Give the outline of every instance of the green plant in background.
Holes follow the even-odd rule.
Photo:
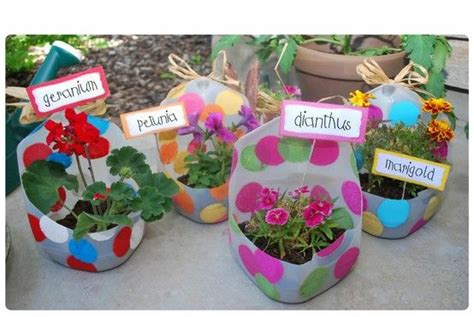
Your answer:
[[[106,39],[99,37],[84,35],[11,35],[6,38],[6,69],[8,73],[30,72],[34,69],[40,56],[31,50],[34,47],[44,47],[45,45],[52,44],[55,40],[63,41],[71,45],[85,53],[87,53],[90,48],[108,48],[108,43]]]
[[[357,146],[355,149],[361,153],[363,160],[363,168],[368,172],[368,187],[365,191],[370,192],[383,185],[383,182],[386,178],[382,176],[372,174],[371,172],[374,159],[375,149],[379,148],[412,156],[427,160],[447,163],[434,155],[438,143],[430,138],[425,124],[420,122],[416,127],[408,127],[401,123],[394,126],[383,124],[378,127],[369,129],[366,134],[366,139],[365,143]],[[406,193],[416,197],[416,193],[426,188],[417,184],[406,183]],[[404,182],[400,181],[396,181],[399,187],[403,189]]]

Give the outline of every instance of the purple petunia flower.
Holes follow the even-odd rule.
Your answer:
[[[241,126],[243,125],[249,130],[247,131],[251,131],[257,128],[260,124],[259,122],[254,115],[250,107],[246,105],[242,105],[241,110],[238,112],[241,117],[242,115],[242,119],[237,126]]]
[[[220,112],[216,112],[214,113],[210,113],[205,122],[205,126],[209,131],[214,132],[218,136],[224,140],[224,142],[229,143],[234,142],[236,138],[234,134],[223,125],[223,116]]]
[[[199,116],[200,116],[199,112],[195,112],[188,115],[188,119],[189,125],[178,129],[177,132],[178,135],[185,135],[193,133],[195,138],[196,138],[196,134],[198,134],[202,135],[202,131],[200,127],[198,126],[199,120]]]

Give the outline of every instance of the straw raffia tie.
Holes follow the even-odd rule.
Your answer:
[[[214,80],[224,84],[229,85],[240,86],[240,82],[232,78],[225,74],[225,68],[227,64],[227,60],[225,51],[219,51],[218,56],[222,56],[222,67],[221,65],[222,72],[218,75],[214,70],[207,76],[203,76],[199,74],[194,70],[191,67],[184,59],[175,54],[169,54],[168,59],[170,64],[168,67],[169,72],[170,72],[185,80],[191,80],[196,79],[202,77],[207,77]],[[217,56],[213,63],[213,69],[216,69],[218,57]]]
[[[19,108],[23,108],[19,120],[21,124],[28,124],[45,120],[45,117],[38,117],[35,113],[33,107],[29,101],[19,101],[21,102],[7,103],[6,102],[6,106],[13,106]],[[77,107],[79,110],[91,115],[98,116],[105,114],[107,107],[112,105],[107,105],[103,99],[101,99],[87,104],[83,106]],[[28,96],[26,92],[26,88],[22,87],[6,87],[6,94],[19,99],[28,100]]]
[[[364,60],[362,64],[360,64],[356,67],[356,71],[368,85],[397,84],[408,88],[414,91],[417,91],[426,94],[430,93],[418,88],[418,86],[426,84],[429,79],[429,74],[426,68],[418,64],[411,62],[407,65],[392,79],[389,78],[377,62],[374,59],[370,58]],[[416,69],[420,69],[421,73],[417,72]]]

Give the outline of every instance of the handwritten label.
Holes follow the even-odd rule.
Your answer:
[[[171,105],[155,107],[147,109],[121,114],[120,117],[125,136],[128,139],[152,133],[161,132],[187,126],[189,125],[186,112],[184,107],[181,103]]]
[[[380,149],[376,149],[372,169],[372,174],[380,175],[407,182],[416,184],[443,191],[449,174],[450,166],[445,164],[430,161],[411,156],[405,155],[400,153],[388,151]]]
[[[45,116],[66,109],[84,105],[93,101],[110,97],[110,93],[103,68],[100,66],[88,70],[63,77],[26,88],[28,96],[36,115],[41,116]]]
[[[344,106],[332,104],[313,102],[307,102],[295,100],[283,100],[280,123],[280,135],[302,138],[341,141],[359,143],[364,142],[367,123],[368,109]]]

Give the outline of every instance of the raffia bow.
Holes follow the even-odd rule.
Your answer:
[[[220,51],[218,55],[214,61],[212,66],[213,70],[209,75],[203,76],[199,74],[194,70],[191,67],[184,59],[173,53],[168,56],[169,63],[168,70],[172,73],[181,78],[185,80],[191,80],[196,79],[202,77],[207,77],[223,84],[236,87],[240,87],[240,82],[225,73],[228,66],[227,58],[225,51]],[[218,57],[222,56],[221,73],[216,73]]]
[[[19,101],[21,102],[7,103],[6,102],[6,106],[13,106],[22,109],[19,120],[21,124],[29,124],[45,120],[45,117],[38,117],[35,113],[29,101]],[[107,107],[106,101],[102,99],[87,104],[83,106],[78,107],[78,110],[82,111],[88,114],[98,116],[105,114]],[[29,99],[25,87],[7,87],[5,91],[7,95],[20,99],[25,100]]]
[[[397,84],[406,87],[410,89],[425,94],[430,95],[432,94],[419,88],[418,87],[427,83],[429,79],[429,74],[426,68],[418,64],[411,62],[402,69],[393,79],[389,78],[377,62],[374,59],[370,58],[364,60],[362,64],[359,64],[356,68],[357,73],[368,85]],[[418,69],[421,73],[417,72]]]

